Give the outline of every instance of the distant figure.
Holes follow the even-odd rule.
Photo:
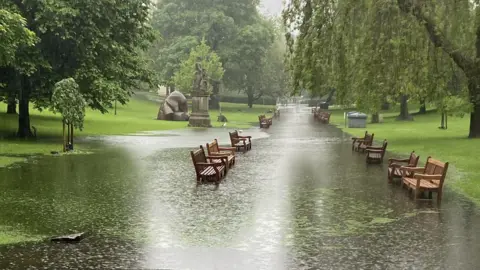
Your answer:
[[[227,118],[223,115],[221,113],[217,118],[217,122],[228,122]]]

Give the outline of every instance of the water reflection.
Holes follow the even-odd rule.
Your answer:
[[[206,131],[179,131],[143,137],[135,136],[89,138],[104,145],[96,155],[39,158],[34,164],[0,170],[0,239],[10,241],[31,240],[72,231],[88,231],[91,235],[78,245],[53,245],[48,242],[0,245],[0,269],[89,267],[102,268],[241,269],[424,269],[436,268],[457,269],[475,269],[479,262],[480,243],[477,232],[480,227],[478,208],[447,190],[441,209],[430,202],[413,202],[400,187],[387,184],[385,166],[365,165],[364,156],[351,151],[349,138],[334,127],[313,123],[308,108],[293,107],[266,132],[257,128],[243,132],[256,136],[251,153],[239,154],[237,164],[217,190],[211,184],[197,187],[188,150],[215,138],[225,145],[228,141],[228,129],[213,129]]]

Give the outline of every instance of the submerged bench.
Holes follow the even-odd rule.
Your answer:
[[[272,125],[273,121],[272,123],[272,118],[266,118],[266,116],[264,115],[259,115],[258,118],[259,118],[259,122],[260,128],[268,128]]]
[[[371,146],[373,142],[374,134],[369,134],[367,130],[363,138],[358,138],[356,137],[352,138],[352,150],[359,152],[360,151],[364,152],[365,151],[367,147]]]
[[[392,183],[394,178],[401,178],[403,175],[403,171],[402,173],[401,167],[415,167],[419,164],[418,163],[420,157],[415,154],[415,151],[412,151],[408,159],[396,159],[392,158],[388,160],[388,183]],[[412,177],[414,173],[411,172],[407,173],[407,177]]]
[[[218,157],[214,157],[206,156],[202,145],[199,150],[191,151],[191,156],[194,167],[196,173],[197,183],[200,183],[209,181],[213,181],[218,185],[225,176],[227,172],[226,168],[226,164],[224,161],[218,162]]]
[[[429,192],[429,198],[432,199],[432,192],[437,192],[437,201],[440,202],[442,197],[443,187],[444,182],[448,168],[449,162],[444,162],[428,157],[426,163],[424,167],[400,167],[403,172],[402,179],[402,185],[414,191],[414,195],[416,200],[418,198],[421,192]]]
[[[236,148],[234,147],[220,147],[216,138],[211,142],[206,144],[207,151],[209,156],[213,157],[217,157],[221,160],[224,160],[228,166],[227,165],[227,169],[232,167],[235,163],[235,154]],[[219,160],[215,160],[216,163]]]
[[[322,123],[327,124],[328,124],[330,119],[331,113],[327,112],[320,112],[319,116],[318,117],[318,118]]]
[[[386,139],[385,139],[381,147],[369,146],[366,149],[366,162],[370,164],[373,163],[382,163],[386,150],[388,144]]]
[[[231,143],[231,146],[236,148],[237,151],[240,151],[245,152],[249,150],[251,150],[251,136],[241,136],[239,135],[237,130],[233,131],[235,132],[229,132],[230,139]]]

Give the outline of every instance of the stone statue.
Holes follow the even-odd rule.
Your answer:
[[[188,105],[186,97],[180,92],[175,90],[166,98],[164,104],[160,108],[158,113],[157,120],[181,121],[189,121],[188,109]]]
[[[203,95],[207,95],[208,93],[208,77],[205,69],[202,69],[200,87],[200,93]]]
[[[193,82],[193,87],[192,92],[195,94],[200,92],[203,75],[202,73],[204,69],[202,67],[200,62],[197,62],[195,65],[195,78]]]

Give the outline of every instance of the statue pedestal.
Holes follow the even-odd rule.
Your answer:
[[[208,112],[209,104],[209,97],[208,95],[206,96],[196,96],[192,97],[192,112],[189,119],[189,123],[188,126],[191,127],[212,127],[211,124],[211,120]]]

